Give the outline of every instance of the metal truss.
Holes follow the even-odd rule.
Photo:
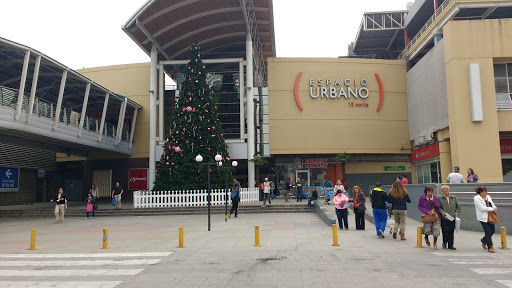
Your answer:
[[[400,29],[404,29],[404,19],[407,13],[408,12],[402,11],[397,11],[395,12],[387,12],[369,13],[365,13],[363,20],[364,30],[368,31],[369,30],[377,30]]]
[[[266,67],[263,56],[262,44],[260,40],[255,10],[253,0],[239,0],[244,15],[244,19],[248,30],[251,34],[253,46],[253,53],[254,67],[256,74],[255,80],[256,87],[262,87],[266,86],[267,78],[267,72]]]

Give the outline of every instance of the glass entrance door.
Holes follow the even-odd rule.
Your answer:
[[[296,179],[299,178],[300,178],[304,186],[310,186],[310,183],[309,170],[296,170]]]

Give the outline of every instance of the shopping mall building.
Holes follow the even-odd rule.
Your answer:
[[[392,183],[397,175],[406,175],[411,183],[442,183],[456,165],[464,175],[467,168],[473,168],[483,182],[512,181],[512,1],[458,0],[417,0],[403,11],[365,13],[358,31],[344,31],[358,35],[348,47],[348,55],[337,58],[276,58],[272,0],[230,0],[220,1],[150,0],[123,25],[123,30],[151,58],[151,62],[85,69],[74,71],[31,48],[2,39],[0,80],[2,117],[0,121],[0,169],[19,170],[19,188],[0,189],[1,204],[14,204],[47,200],[57,187],[64,184],[74,200],[81,200],[92,182],[100,188],[100,194],[107,195],[116,180],[129,191],[151,188],[156,163],[160,158],[175,97],[181,97],[176,86],[166,84],[165,77],[171,77],[179,85],[191,42],[199,41],[209,81],[219,107],[219,115],[231,158],[241,164],[235,173],[244,185],[252,186],[268,175],[281,184],[286,178],[303,178],[308,186],[320,185],[324,178],[347,180],[349,186],[361,185],[364,190],[377,181]],[[51,137],[46,138],[27,128],[47,118]],[[260,168],[249,161],[255,157],[266,157],[270,163]],[[342,163],[334,157],[342,153],[350,154],[350,161]],[[35,156],[40,150],[43,155],[24,162],[27,149]],[[38,102],[51,106],[49,115],[42,113]],[[26,145],[35,138],[46,145]],[[12,94],[9,105],[5,101]]]

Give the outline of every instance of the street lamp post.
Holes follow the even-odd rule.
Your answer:
[[[232,167],[225,166],[224,168],[226,172],[225,175],[225,187],[226,191],[225,202],[225,222],[227,222],[227,210],[229,193],[228,182],[228,171],[233,170],[238,166],[238,162],[236,161],[232,161]]]
[[[211,177],[210,175],[211,165],[215,165],[218,167],[222,165],[221,163],[222,157],[222,156],[218,154],[214,157],[216,162],[212,163],[210,162],[206,163],[202,163],[203,159],[202,155],[197,155],[195,159],[199,166],[200,165],[207,165],[208,173],[208,185],[207,196],[208,216],[208,231],[210,231],[211,227],[210,221],[211,209]]]

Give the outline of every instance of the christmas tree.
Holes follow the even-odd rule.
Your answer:
[[[163,153],[158,164],[153,191],[205,189],[208,187],[207,166],[202,166],[198,174],[198,166],[195,158],[199,153],[203,158],[203,163],[215,163],[215,155],[222,155],[223,162],[230,161],[218,116],[217,108],[213,98],[213,92],[207,84],[206,72],[200,56],[200,48],[195,41],[190,50],[190,56],[183,77],[183,81],[179,92],[180,97],[176,99],[175,106],[171,116],[171,123],[168,137],[165,142]],[[211,174],[211,187],[217,189],[225,188],[225,171],[212,165]],[[228,186],[233,181],[229,170]]]

